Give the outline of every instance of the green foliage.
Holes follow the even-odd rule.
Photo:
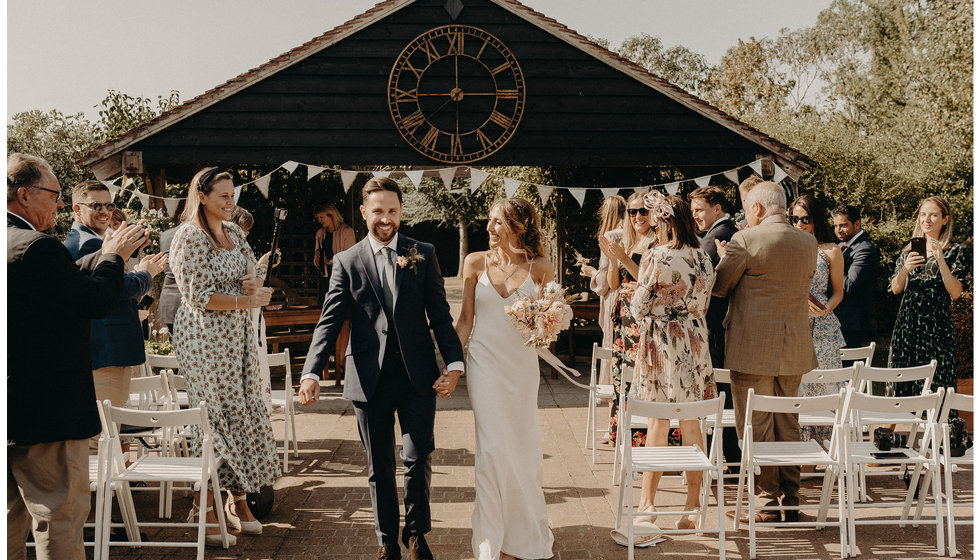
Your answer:
[[[635,62],[654,74],[697,95],[701,95],[709,83],[711,68],[704,56],[680,45],[665,48],[661,40],[646,33],[626,38],[619,48],[619,54]]]
[[[157,96],[155,107],[152,99],[139,96],[133,96],[110,89],[99,105],[99,120],[96,126],[95,133],[99,141],[104,141],[119,135],[160,114],[178,105],[180,101],[180,93],[173,89],[167,97]]]
[[[974,378],[973,366],[974,362],[973,344],[974,340],[973,333],[973,291],[965,291],[959,298],[953,301],[952,312],[952,318],[955,332],[956,332],[954,353],[955,357],[957,378]]]

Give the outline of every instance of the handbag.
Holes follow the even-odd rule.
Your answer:
[[[955,418],[950,418],[948,422],[950,433],[949,439],[950,443],[949,455],[953,457],[961,457],[965,455],[967,449],[973,446],[972,439],[967,431],[965,419],[957,417]]]

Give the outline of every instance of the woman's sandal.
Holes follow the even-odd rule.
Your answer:
[[[228,499],[225,506],[226,521],[228,526],[233,529],[239,531],[244,534],[257,535],[261,534],[263,529],[262,523],[256,520],[250,521],[244,521],[237,515],[231,511],[231,506],[233,502],[247,504],[244,496],[240,499]]]
[[[205,546],[226,548],[223,542],[221,533],[220,532],[216,534],[205,534]],[[196,504],[192,504],[192,507],[188,515],[187,523],[196,523],[196,518],[200,513],[200,507]],[[235,535],[227,534],[228,542],[228,547],[237,545],[237,538]],[[207,510],[204,513],[205,517],[207,512],[214,511],[213,506],[208,506]]]
[[[656,515],[644,514],[647,512],[651,512],[655,509],[653,505],[649,505],[644,508],[640,511],[638,515],[634,516],[634,523],[650,523],[655,524],[657,517]]]

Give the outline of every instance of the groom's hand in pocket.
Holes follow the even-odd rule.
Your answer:
[[[298,393],[301,405],[307,405],[312,404],[318,400],[320,392],[320,387],[318,381],[313,379],[303,379]]]

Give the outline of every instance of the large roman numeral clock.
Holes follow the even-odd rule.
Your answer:
[[[512,53],[498,38],[478,28],[460,25],[450,25],[433,29],[416,38],[401,52],[392,69],[388,85],[388,104],[395,126],[401,135],[415,150],[436,161],[457,164],[470,163],[487,157],[506,145],[516,130],[525,108],[525,83],[521,69]]]

